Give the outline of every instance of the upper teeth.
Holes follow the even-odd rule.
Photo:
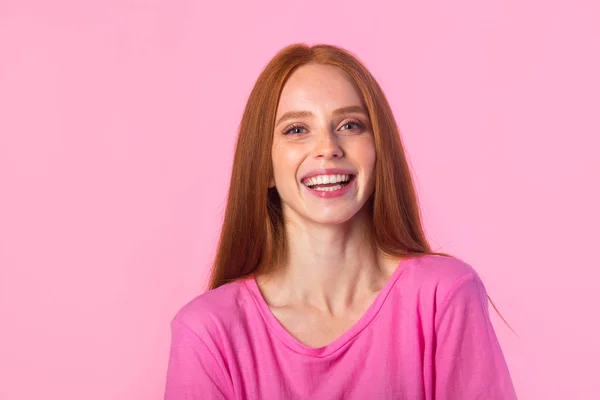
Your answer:
[[[332,183],[345,182],[350,179],[350,175],[343,174],[341,175],[322,175],[314,176],[305,180],[304,184],[308,186],[312,186],[318,184],[325,184]]]

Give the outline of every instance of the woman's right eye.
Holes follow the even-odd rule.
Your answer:
[[[292,125],[283,132],[285,136],[286,135],[297,135],[302,133],[304,133],[299,130],[305,129],[305,128],[299,125]]]

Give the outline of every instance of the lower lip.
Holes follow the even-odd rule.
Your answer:
[[[342,196],[346,193],[351,190],[352,186],[355,186],[356,177],[353,177],[349,183],[341,188],[336,190],[330,191],[323,191],[312,189],[305,185],[303,185],[310,193],[318,197],[323,198],[333,198]]]

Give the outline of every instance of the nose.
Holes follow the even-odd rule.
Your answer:
[[[328,159],[335,158],[339,158],[343,156],[343,151],[340,145],[339,140],[335,132],[327,131],[323,131],[317,138],[314,153],[315,157],[320,158]]]

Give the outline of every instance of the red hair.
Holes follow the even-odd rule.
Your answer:
[[[397,125],[388,101],[378,83],[358,58],[342,48],[330,45],[315,45],[295,44],[284,48],[268,63],[258,78],[250,95],[240,124],[233,165],[225,216],[209,284],[209,289],[249,276],[267,273],[278,265],[285,257],[286,249],[285,232],[280,199],[275,188],[269,189],[268,185],[272,172],[271,151],[276,113],[282,88],[295,69],[305,64],[314,63],[338,67],[348,74],[359,91],[368,113],[373,131],[377,158],[375,168],[375,190],[370,200],[365,206],[371,207],[371,225],[373,242],[378,249],[389,256],[403,258],[427,254],[448,255],[432,251],[424,232],[416,193]]]
[[[404,258],[430,254],[453,257],[447,254],[432,251],[424,232],[416,192],[397,125],[390,106],[379,84],[357,57],[340,47],[322,44],[313,46],[295,44],[286,47],[276,54],[260,74],[248,99],[239,129],[226,209],[215,260],[212,269],[208,288],[213,289],[236,280],[267,273],[278,266],[285,257],[286,249],[285,232],[280,198],[275,188],[267,187],[272,174],[271,151],[276,113],[282,88],[295,69],[305,64],[314,63],[338,67],[348,74],[359,91],[368,113],[373,131],[377,156],[375,168],[375,191],[365,206],[370,207],[372,217],[370,221],[373,242],[377,249],[392,257]],[[516,333],[502,316],[489,296],[493,308],[512,331]]]

